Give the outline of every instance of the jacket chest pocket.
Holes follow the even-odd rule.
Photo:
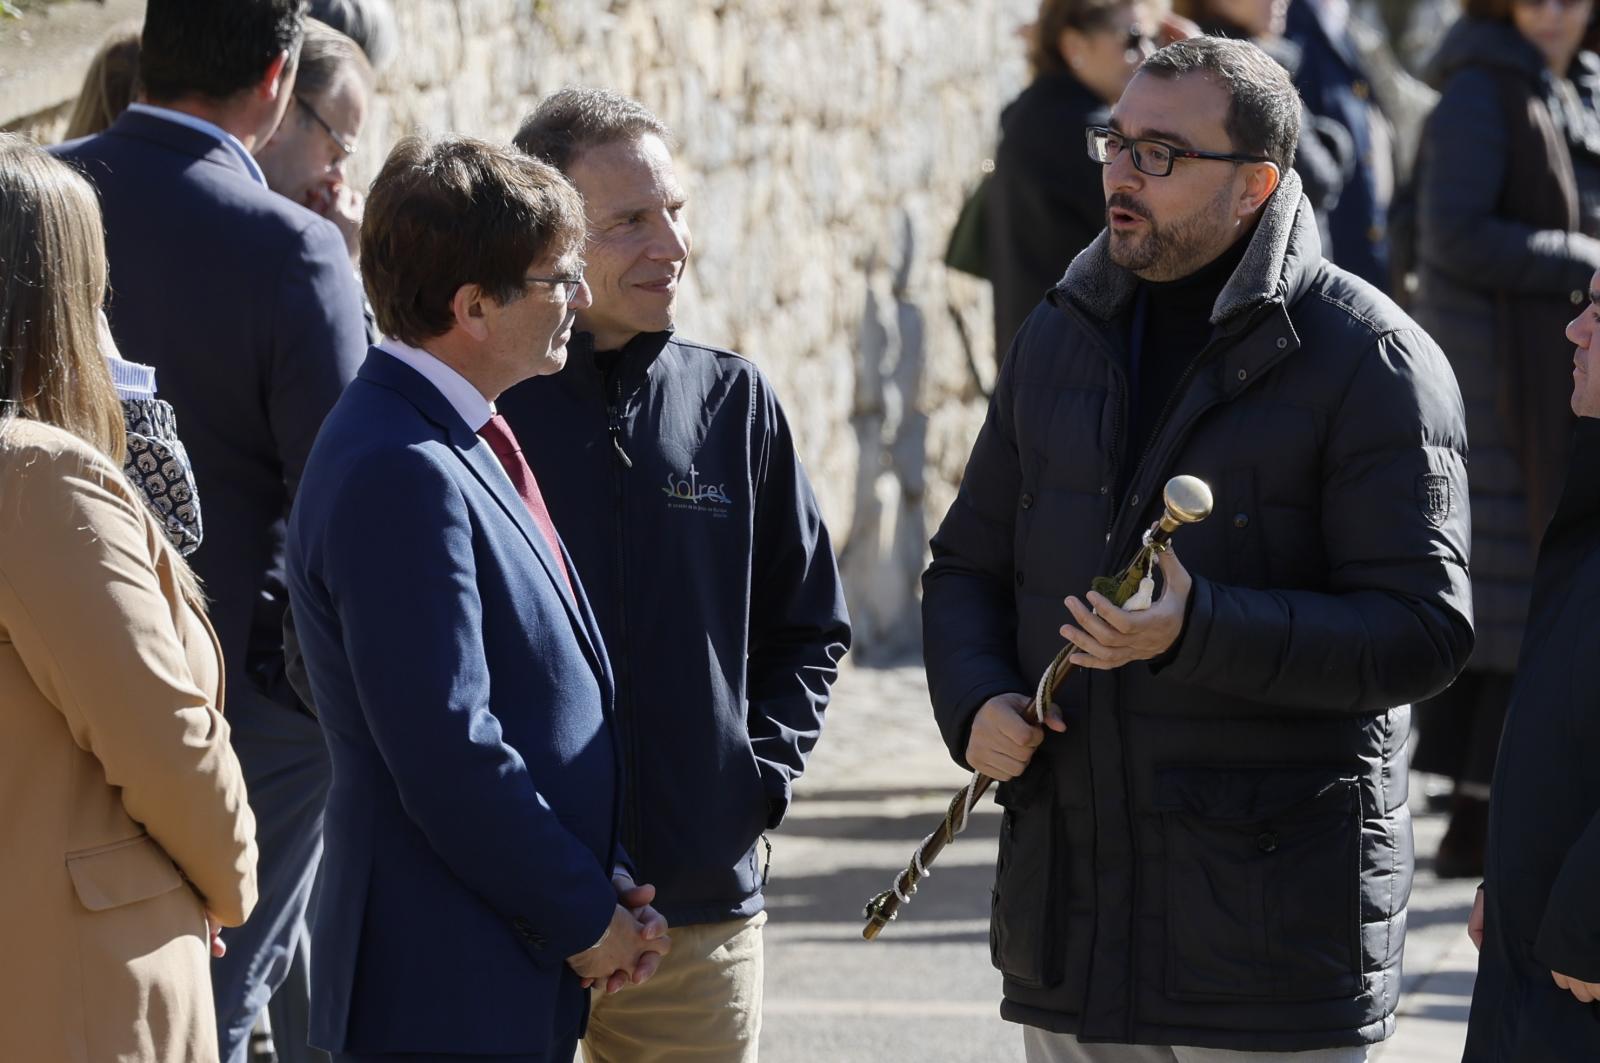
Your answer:
[[[1157,802],[1165,836],[1166,992],[1173,999],[1210,1001],[1327,999],[1357,995],[1361,987],[1359,938],[1360,844],[1361,809],[1357,778],[1317,769],[1209,769],[1169,768],[1157,775]]]
[[[992,963],[1009,980],[1025,988],[1048,989],[1062,982],[1064,946],[1060,938],[1060,873],[1057,854],[1058,812],[1046,766],[1040,765],[1012,782],[1001,784],[995,800],[1004,808],[991,910],[990,945]]]

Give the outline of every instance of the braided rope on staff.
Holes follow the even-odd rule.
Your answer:
[[[922,880],[932,876],[925,864],[968,827],[972,810],[995,780],[975,770],[966,784],[952,800],[940,824],[922,840],[913,853],[911,863],[897,875],[890,889],[875,896],[866,906],[865,917],[870,920],[868,938],[876,937],[876,915],[881,913],[885,922],[896,919],[898,912],[885,910],[888,897],[893,896],[899,905],[908,903]],[[1046,703],[1071,667],[1066,657],[1076,648],[1069,642],[1055,657],[1042,675],[1033,699],[1025,708],[1023,716],[1030,724],[1038,721],[1037,705]]]
[[[940,825],[924,838],[913,853],[911,863],[898,874],[890,889],[874,897],[866,906],[864,916],[870,921],[864,936],[873,939],[884,924],[897,918],[897,907],[910,901],[921,881],[932,875],[927,865],[969,825],[970,816],[980,797],[995,783],[993,778],[975,771],[950,804]],[[1042,673],[1033,698],[1024,708],[1022,716],[1030,724],[1039,722],[1038,706],[1048,702],[1073,666],[1068,658],[1077,647],[1068,641]],[[1130,612],[1150,608],[1154,581],[1147,575],[1141,575],[1137,592],[1122,605]],[[1153,540],[1147,530],[1142,545],[1151,551],[1150,558],[1166,546]],[[888,902],[891,895],[896,903]]]
[[[1166,492],[1166,514],[1142,536],[1141,549],[1119,579],[1095,580],[1097,591],[1129,612],[1150,608],[1155,584],[1152,577],[1156,556],[1167,548],[1171,533],[1180,525],[1205,519],[1211,511],[1212,499],[1209,487],[1194,477],[1180,476],[1169,482]],[[963,788],[953,797],[940,824],[919,843],[908,865],[897,874],[890,888],[874,896],[865,906],[863,937],[873,941],[887,924],[897,918],[899,906],[910,902],[922,880],[931,876],[928,866],[967,827],[978,800],[996,780],[975,770]],[[1077,648],[1068,641],[1042,673],[1033,698],[1021,713],[1030,725],[1039,721],[1041,706],[1047,705],[1073,666],[1068,658]]]

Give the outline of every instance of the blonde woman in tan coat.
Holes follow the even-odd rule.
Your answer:
[[[221,712],[221,661],[192,577],[121,472],[124,444],[122,414],[98,343],[96,313],[105,295],[106,267],[97,203],[88,185],[70,169],[18,138],[0,135],[0,1060],[34,1063],[204,1063],[218,1059],[207,952],[220,950],[217,927],[241,924],[256,900],[254,822]]]

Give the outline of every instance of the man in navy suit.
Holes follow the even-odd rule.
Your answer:
[[[261,899],[249,923],[225,935],[229,953],[213,966],[223,1063],[243,1063],[254,1019],[285,976],[300,939],[322,841],[321,816],[327,785],[327,756],[319,730],[284,680],[282,645],[284,523],[305,459],[322,419],[358,367],[366,344],[360,298],[343,240],[333,224],[269,190],[251,153],[271,136],[291,100],[304,19],[300,0],[149,0],[142,34],[141,75],[145,96],[103,134],[56,149],[98,188],[104,217],[112,293],[107,311],[117,344],[125,357],[156,367],[159,391],[174,407],[192,463],[207,523],[205,542],[191,559],[206,588],[225,661],[227,713],[258,821]],[[306,1030],[274,1009],[274,1031],[282,1063],[306,1060]],[[284,987],[305,997],[304,985]]]
[[[613,681],[599,629],[531,471],[493,401],[510,385],[562,368],[576,310],[590,303],[583,275],[584,213],[578,194],[556,170],[509,149],[451,136],[432,143],[411,137],[397,145],[371,189],[362,232],[363,278],[384,339],[333,409],[308,460],[289,530],[289,580],[298,638],[334,766],[326,814],[327,851],[312,932],[312,1041],[345,1059],[570,1061],[587,1016],[588,984],[614,990],[649,977],[669,944],[649,886],[633,886],[618,846],[620,774],[612,721]]]

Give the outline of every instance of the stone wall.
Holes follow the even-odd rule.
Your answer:
[[[404,50],[381,79],[381,100],[363,138],[361,176],[370,176],[395,137],[413,129],[460,132],[504,140],[541,96],[568,84],[599,84],[638,97],[676,130],[695,248],[684,289],[680,326],[689,336],[739,350],[764,367],[782,397],[845,569],[860,656],[883,658],[917,644],[916,587],[928,537],[947,507],[983,414],[981,384],[992,377],[988,286],[944,269],[940,260],[950,226],[994,141],[998,112],[1025,77],[1016,28],[1032,11],[1026,0],[396,0]]]

